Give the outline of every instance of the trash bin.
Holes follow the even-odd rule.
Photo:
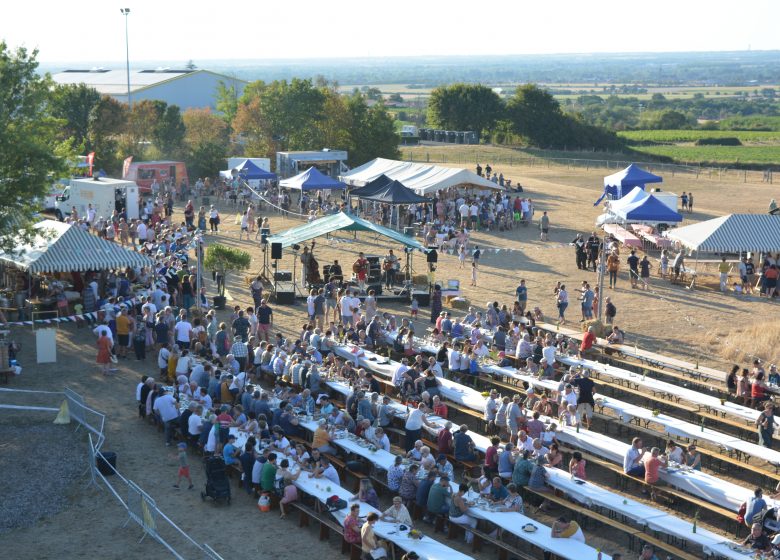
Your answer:
[[[403,230],[404,235],[408,236],[409,237],[415,237],[415,228],[410,226],[408,227],[404,227]]]
[[[105,476],[110,476],[115,474],[117,455],[115,452],[105,451],[96,453],[96,464],[100,473]]]

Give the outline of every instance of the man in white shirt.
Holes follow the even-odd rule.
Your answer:
[[[467,227],[468,225],[469,209],[470,211],[469,205],[464,201],[459,207],[459,212],[461,219],[461,227]]]
[[[406,451],[411,450],[414,446],[415,442],[420,438],[423,424],[429,427],[434,427],[427,419],[425,415],[427,408],[424,403],[420,403],[417,408],[410,410],[405,426],[406,436]]]
[[[440,363],[439,365],[434,356],[430,356],[428,360],[429,369],[434,373],[435,377],[439,378],[443,378],[443,373]]]
[[[176,344],[178,344],[180,348],[189,349],[190,345],[190,334],[192,330],[192,325],[187,320],[183,319],[177,323],[174,328]]]
[[[550,340],[547,344],[542,350],[542,354],[545,359],[547,364],[553,367],[555,363],[555,359],[556,349],[554,340]]]
[[[203,411],[203,407],[199,404],[188,418],[188,432],[192,442],[196,442],[201,434],[203,426],[203,421],[202,417]]]
[[[448,368],[449,372],[457,374],[460,370],[460,365],[461,355],[460,350],[461,346],[457,343],[450,351],[448,355]]]
[[[320,460],[321,466],[317,471],[314,476],[314,478],[324,478],[331,481],[334,485],[340,486],[340,480],[338,474],[336,470],[330,462],[327,456],[323,455]]]
[[[155,317],[157,313],[157,307],[151,300],[151,296],[146,298],[141,308],[142,312],[148,309],[152,317]]]
[[[154,404],[153,409],[157,412],[165,427],[166,446],[171,446],[173,435],[175,428],[175,422],[179,416],[177,402],[170,393],[166,391],[163,395],[157,397]]]
[[[136,230],[137,232],[137,238],[142,245],[147,239],[147,225],[142,221],[138,223]]]
[[[392,383],[397,387],[401,386],[403,382],[403,377],[406,372],[410,369],[408,365],[408,361],[405,357],[401,359],[401,363],[395,371],[392,379]]]
[[[167,343],[160,348],[158,355],[158,367],[160,370],[161,379],[167,378],[168,372],[168,362],[171,355],[170,349]]]
[[[498,401],[498,392],[494,389],[490,391],[489,396],[486,401],[484,418],[487,425],[489,434],[495,432],[495,424],[496,414],[499,406]]]

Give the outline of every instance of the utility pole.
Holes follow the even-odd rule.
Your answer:
[[[128,22],[128,17],[130,13],[130,8],[120,8],[120,12],[125,16],[126,54],[126,68],[127,90],[127,95],[128,109],[132,108],[131,101],[130,74],[129,63],[129,45]]]

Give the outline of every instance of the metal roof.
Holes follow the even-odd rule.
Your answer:
[[[115,95],[127,94],[127,70],[105,69],[100,68],[88,70],[69,69],[52,75],[52,79],[59,84],[83,84],[93,87],[102,94]],[[231,82],[236,79],[206,70],[199,69],[193,70],[184,70],[164,69],[154,70],[130,70],[130,86],[131,94],[162,83],[200,73],[207,73],[222,77]]]
[[[692,250],[711,253],[736,253],[749,251],[772,252],[780,252],[780,216],[775,216],[768,214],[731,214],[687,226],[669,230],[664,234],[669,238]]]
[[[154,262],[151,258],[124,248],[120,245],[101,239],[77,226],[53,220],[44,220],[33,226],[41,232],[31,244],[18,246],[17,254],[10,255],[0,251],[0,260],[11,264],[20,269],[34,273],[46,273],[114,269],[153,266]]]

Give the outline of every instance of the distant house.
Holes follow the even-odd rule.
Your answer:
[[[130,70],[130,102],[145,100],[161,100],[170,105],[176,105],[183,109],[208,107],[215,110],[218,83],[223,82],[227,86],[234,85],[237,97],[241,95],[247,82],[239,79],[200,69],[189,70],[183,69],[158,68],[158,69]],[[90,69],[68,69],[52,75],[53,80],[59,84],[85,84],[94,88],[102,94],[108,95],[123,103],[127,103],[127,75],[125,70],[116,70],[100,68]]]

